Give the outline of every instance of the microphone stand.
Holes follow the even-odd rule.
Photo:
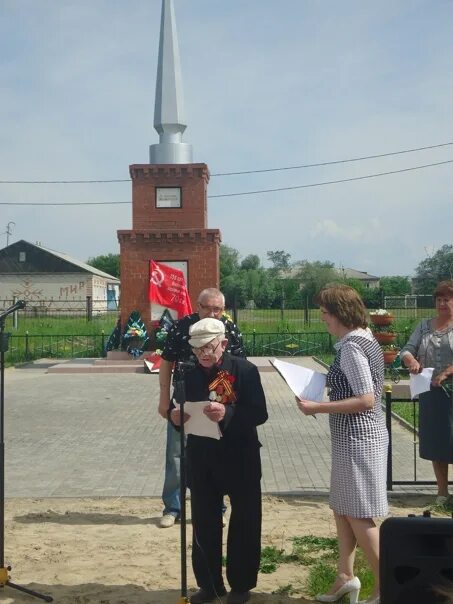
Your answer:
[[[180,406],[180,415],[181,419],[180,430],[180,503],[181,507],[180,516],[181,565],[181,595],[179,601],[180,604],[184,604],[189,602],[187,595],[187,572],[186,519],[186,461],[184,419],[185,389],[185,372],[194,368],[194,364],[185,362],[177,362],[173,382],[174,388],[174,399]]]
[[[48,602],[52,602],[54,598],[42,594],[11,582],[8,572],[11,570],[11,566],[5,566],[4,553],[4,534],[5,482],[4,478],[5,474],[4,418],[4,378],[5,360],[4,356],[8,349],[8,341],[11,334],[5,332],[5,327],[6,317],[10,314],[25,307],[25,301],[21,300],[9,308],[4,311],[0,312],[0,588],[7,586]]]

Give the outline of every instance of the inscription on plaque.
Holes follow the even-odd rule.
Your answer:
[[[156,187],[156,208],[181,208],[181,188],[177,187]]]

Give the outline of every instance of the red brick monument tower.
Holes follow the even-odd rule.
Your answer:
[[[207,188],[209,180],[209,170],[205,163],[192,163],[192,147],[182,141],[182,134],[186,128],[184,116],[180,62],[174,15],[173,0],[163,0],[157,76],[154,126],[159,134],[159,144],[150,146],[150,163],[130,165],[130,174],[132,181],[132,229],[117,231],[120,247],[121,295],[121,322],[124,326],[132,310],[138,310],[149,330],[150,320],[158,318],[162,309],[151,304],[148,299],[149,263],[151,259],[175,266],[185,272],[190,296],[194,307],[199,293],[205,287],[219,287],[219,251],[221,238],[219,229],[207,229]]]

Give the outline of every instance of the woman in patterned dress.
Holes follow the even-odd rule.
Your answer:
[[[419,394],[419,451],[421,457],[432,461],[438,489],[436,504],[445,505],[448,501],[448,465],[453,462],[453,398],[452,394],[453,378],[453,280],[446,280],[439,283],[434,292],[437,316],[432,319],[424,319],[418,325],[401,353],[401,359],[411,373],[418,373],[424,368],[434,368],[432,382],[430,391]]]
[[[382,350],[367,327],[365,306],[355,289],[344,285],[325,287],[317,296],[316,303],[320,305],[321,316],[331,334],[337,337],[336,358],[327,375],[327,385],[330,389],[330,402],[317,402],[298,399],[298,406],[305,415],[328,412],[332,443],[332,461],[330,499],[330,506],[333,510],[336,523],[339,546],[339,556],[336,579],[328,593],[316,596],[317,600],[323,602],[335,602],[349,592],[351,604],[357,602],[360,583],[353,570],[357,543],[361,547],[371,567],[375,580],[374,590],[368,603],[379,604],[379,530],[374,521],[375,517],[386,516],[388,512],[386,477],[388,438],[381,402],[384,376],[384,363]]]

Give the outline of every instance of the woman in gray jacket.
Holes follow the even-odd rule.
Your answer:
[[[411,373],[419,373],[423,368],[434,367],[431,390],[419,395],[419,449],[421,458],[432,460],[438,488],[437,504],[442,505],[446,504],[448,499],[448,465],[453,463],[453,398],[452,391],[453,379],[449,369],[453,362],[453,280],[447,280],[439,283],[434,292],[437,315],[432,319],[425,319],[418,325],[401,353],[401,359]]]

